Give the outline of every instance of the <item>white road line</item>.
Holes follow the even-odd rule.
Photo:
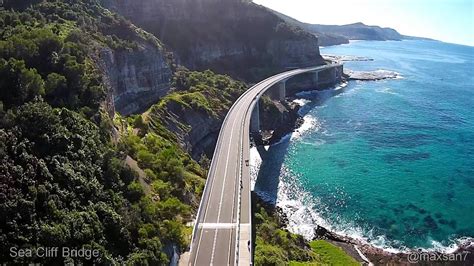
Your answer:
[[[207,215],[211,197],[212,196],[212,192],[215,186],[214,185],[215,174],[214,174],[212,182],[210,182],[211,186],[211,190],[209,194],[209,198],[207,199],[206,208],[205,212],[204,213],[203,221],[205,221]],[[202,239],[203,232],[201,231],[198,242],[197,243],[197,249],[195,255],[196,253],[194,260],[194,265],[196,265],[196,262],[198,257],[200,246]],[[219,156],[223,149],[221,149],[218,153],[216,164],[217,166],[219,162],[221,157],[222,156]],[[218,148],[217,144],[216,146],[216,150]],[[200,221],[196,221],[197,224]],[[210,168],[209,171],[211,171]],[[211,178],[210,175],[209,178]],[[199,217],[196,218],[199,219]]]
[[[235,179],[233,198],[232,201],[233,205],[231,219],[235,218],[234,217],[235,205],[235,196],[236,194],[240,194],[241,184],[239,181],[241,181],[239,177],[236,181]],[[229,232],[229,236],[230,242],[229,240],[228,255],[228,261],[231,255],[232,241],[232,230],[230,230]],[[237,176],[239,176],[239,173],[241,165],[239,164],[236,169],[237,171]],[[239,142],[238,149],[236,149],[240,151],[242,147],[241,146],[242,142]],[[240,131],[240,139],[243,138],[242,131]],[[238,237],[236,233],[236,235],[235,239],[236,243]],[[242,157],[238,156],[239,160],[240,163],[241,158]],[[243,101],[247,95],[241,99]],[[241,109],[240,107],[238,115],[239,114],[240,114]],[[237,208],[240,208],[239,204],[237,204]],[[237,185],[237,192],[235,189]],[[239,220],[235,222],[239,223]],[[239,126],[240,130],[241,126]]]
[[[217,221],[219,223],[221,211],[222,209],[222,204],[225,188],[225,184],[226,182],[229,159],[231,149],[231,145],[233,137],[234,130],[237,119],[234,119],[231,129],[231,134],[229,140],[228,151],[226,159],[226,165],[225,167],[223,185],[221,191],[221,195],[219,204],[219,208],[218,212]],[[215,230],[213,246],[211,256],[211,260],[210,264],[212,265],[214,260],[216,244],[217,240],[217,235],[218,231],[216,230]],[[243,104],[241,104],[237,113],[238,114],[239,114],[242,108]]]
[[[203,223],[199,225],[199,228],[208,229],[230,229],[238,226],[240,224],[236,223]]]

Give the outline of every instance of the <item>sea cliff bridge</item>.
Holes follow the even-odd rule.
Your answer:
[[[266,91],[273,99],[284,100],[286,96],[286,80],[304,73],[311,74],[314,86],[337,84],[342,78],[343,68],[342,64],[331,64],[316,67],[292,70],[275,75],[260,82],[249,89],[240,96],[230,109],[223,122],[215,149],[195,223],[192,238],[190,255],[188,265],[251,265],[253,261],[253,253],[251,197],[249,159],[250,147],[250,132],[258,132],[260,128],[259,107],[259,99]]]

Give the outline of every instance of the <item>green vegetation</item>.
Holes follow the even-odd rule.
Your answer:
[[[8,9],[0,11],[0,73],[2,77],[0,81],[1,90],[0,99],[3,103],[4,108],[9,108],[31,100],[36,96],[41,96],[50,104],[55,107],[66,107],[73,110],[79,110],[89,116],[93,115],[93,110],[97,110],[105,95],[105,91],[96,61],[101,47],[108,47],[112,49],[137,49],[138,41],[147,42],[160,47],[161,45],[157,39],[134,26],[119,16],[104,9],[93,0],[80,1],[76,0],[62,1],[6,1],[4,5]],[[27,9],[30,3],[41,2]]]
[[[146,181],[151,185],[153,193],[152,198],[157,198],[161,200],[167,200],[173,197],[182,201],[188,202],[196,196],[196,191],[202,191],[204,184],[203,178],[204,172],[198,164],[194,161],[173,141],[166,139],[170,133],[164,135],[164,137],[152,132],[146,132],[142,138],[134,133],[134,128],[124,134],[118,146],[119,151],[132,157],[137,160],[139,166],[146,174]],[[188,209],[182,216],[189,219],[190,214]],[[181,214],[177,211],[176,214]]]
[[[309,243],[313,251],[318,254],[319,260],[312,262],[302,262],[292,261],[288,264],[291,266],[321,265],[327,265],[350,266],[357,266],[361,264],[344,252],[341,248],[334,245],[327,241],[323,240],[316,240]]]
[[[256,266],[263,265],[343,265],[360,265],[353,258],[348,255],[341,249],[324,240],[317,240],[308,243],[301,235],[293,234],[284,229],[284,221],[274,208],[264,203],[260,200],[256,198],[255,215],[254,221],[256,226],[256,241],[254,262]]]
[[[361,265],[358,262],[344,252],[341,248],[334,245],[326,241],[322,240],[311,241],[310,244],[311,248],[320,256],[321,260],[324,264],[331,265],[342,265],[346,266],[353,265]]]
[[[283,229],[283,224],[275,210],[261,202],[257,199],[254,222],[256,227],[256,231],[257,235],[256,239],[255,254],[254,260],[256,265],[286,265],[291,261],[310,262],[315,261],[319,258],[311,249],[307,242],[299,235],[293,234]]]
[[[163,265],[168,263],[172,247],[176,246],[182,251],[188,247],[192,228],[186,226],[198,205],[204,185],[205,170],[184,151],[179,144],[180,137],[177,132],[188,132],[193,129],[179,116],[190,110],[217,121],[223,117],[234,101],[247,86],[224,75],[217,75],[210,71],[199,72],[177,69],[173,81],[174,91],[162,99],[143,115],[109,117],[106,107],[106,87],[98,63],[101,49],[137,49],[143,41],[161,48],[161,43],[153,36],[137,28],[119,16],[103,8],[94,0],[43,0],[3,0],[4,8],[0,12],[0,261],[11,264],[40,263],[46,265],[59,265],[64,263],[110,265]],[[319,242],[310,245],[301,237],[282,229],[282,223],[275,213],[259,206],[256,216],[257,230],[256,265],[279,265],[291,263],[337,263],[349,260],[332,260],[338,250]],[[10,247],[25,248],[48,247],[54,246],[63,247],[97,249],[100,255],[96,258],[50,258],[10,257]],[[275,28],[271,28],[284,39],[295,33],[283,24]],[[208,158],[201,157],[202,165],[209,165]]]
[[[226,75],[218,75],[209,70],[203,72],[191,71],[184,69],[179,69],[175,74],[173,81],[173,86],[177,89],[175,93],[170,94],[162,100],[156,108],[162,108],[173,102],[180,104],[183,108],[191,108],[198,111],[204,111],[210,115],[215,116],[226,112],[237,98],[245,91],[247,87],[244,83],[236,81]]]
[[[112,49],[135,49],[138,41],[161,45],[154,37],[138,29],[120,17],[102,8],[94,0],[40,1],[9,1],[4,1],[5,10],[0,10],[0,233],[0,262],[17,264],[40,263],[46,265],[58,265],[66,263],[92,264],[162,265],[168,263],[172,244],[183,250],[189,245],[190,228],[186,226],[199,201],[204,182],[204,171],[178,145],[172,133],[155,121],[162,130],[150,132],[147,123],[139,116],[110,118],[104,108],[106,90],[97,60],[98,51],[105,47]],[[9,251],[11,247],[24,248],[48,247],[53,246],[99,250],[100,256],[89,260],[85,258],[12,258]],[[120,134],[113,136],[114,125],[119,129]]]
[[[229,76],[216,74],[209,70],[202,72],[191,71],[179,68],[174,75],[173,82],[174,91],[167,95],[145,113],[144,120],[146,120],[151,131],[168,139],[182,139],[193,130],[192,125],[198,119],[217,122],[223,119],[228,110],[236,99],[244,92],[247,87],[244,83],[231,79]],[[175,134],[166,136],[167,129],[172,130]]]

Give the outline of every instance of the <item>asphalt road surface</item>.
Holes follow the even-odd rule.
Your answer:
[[[328,65],[312,68],[291,70],[271,77],[257,84],[246,91],[234,104],[229,111],[223,123],[214,153],[194,229],[189,265],[207,265],[249,265],[251,260],[250,245],[245,243],[251,243],[251,224],[250,179],[249,168],[246,162],[249,158],[249,130],[250,120],[253,108],[262,94],[273,85],[298,74],[326,69],[335,65]]]

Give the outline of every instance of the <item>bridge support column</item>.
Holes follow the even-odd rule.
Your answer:
[[[315,89],[317,89],[319,85],[319,72],[317,71],[315,72],[313,72],[312,78],[312,82]]]
[[[284,101],[286,97],[286,81],[281,81],[280,83],[279,81],[278,88],[278,97],[280,101]]]
[[[337,73],[337,77],[336,75],[337,81],[337,82],[341,82],[342,81],[343,69],[343,65],[342,65],[338,67],[336,67]]]
[[[257,101],[253,109],[251,117],[250,126],[250,131],[253,133],[259,133],[260,129],[260,125],[259,110],[259,101]]]
[[[332,67],[334,68],[331,68],[331,74],[332,82],[333,84],[337,83],[337,71],[336,67]]]

